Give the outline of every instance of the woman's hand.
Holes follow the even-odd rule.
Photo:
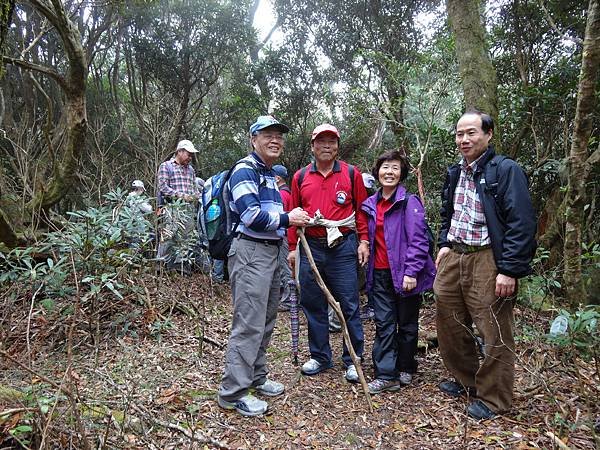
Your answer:
[[[360,266],[364,266],[368,263],[369,257],[369,242],[364,240],[359,243],[357,254],[358,254],[358,261],[360,265]]]
[[[408,292],[412,290],[416,287],[417,282],[416,278],[415,278],[405,275],[403,278],[403,290]]]

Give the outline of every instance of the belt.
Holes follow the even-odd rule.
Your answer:
[[[491,248],[491,244],[480,246],[468,245],[466,244],[454,242],[453,244],[452,242],[452,250],[456,252],[456,253],[465,254],[473,253],[485,250]]]
[[[237,238],[264,244],[269,245],[281,246],[282,239],[273,239],[257,238],[247,235],[243,233],[235,233]]]
[[[307,240],[315,242],[320,244],[321,245],[328,247],[328,242],[327,237],[311,237],[307,236]],[[343,233],[343,237],[332,247],[335,247],[340,244],[349,236],[356,233],[353,231],[347,231],[349,232]]]

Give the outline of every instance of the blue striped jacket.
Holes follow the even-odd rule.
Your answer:
[[[256,238],[267,239],[279,239],[284,237],[285,231],[289,224],[288,215],[284,213],[282,200],[275,179],[275,173],[267,167],[258,155],[254,152],[237,162],[233,169],[228,182],[231,198],[230,207],[241,219],[236,231]]]

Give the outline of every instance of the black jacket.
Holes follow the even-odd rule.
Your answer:
[[[474,177],[475,185],[483,206],[492,247],[498,272],[511,277],[520,278],[532,273],[530,264],[536,249],[535,235],[536,231],[536,218],[529,194],[527,178],[520,166],[514,160],[506,158],[499,162],[491,160],[495,155],[494,147],[490,145],[478,162]],[[438,244],[440,248],[452,246],[447,237],[454,209],[453,199],[461,168],[458,163],[449,167],[442,192],[442,207],[441,212],[442,222]],[[485,183],[486,178],[492,183]],[[495,177],[497,183],[493,183]]]

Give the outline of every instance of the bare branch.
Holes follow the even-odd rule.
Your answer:
[[[27,47],[22,50],[20,55],[20,59],[24,60],[25,56],[37,43],[41,38],[45,36],[45,35],[50,29],[50,27],[45,23],[44,23],[42,27],[42,29],[39,33],[31,42]],[[47,19],[44,19],[44,21],[47,22]]]
[[[63,76],[54,70],[48,67],[23,60],[10,57],[6,56],[2,56],[2,60],[8,64],[12,64],[25,69],[29,70],[33,70],[44,74],[54,79],[63,89],[67,89],[67,85],[66,81]]]

